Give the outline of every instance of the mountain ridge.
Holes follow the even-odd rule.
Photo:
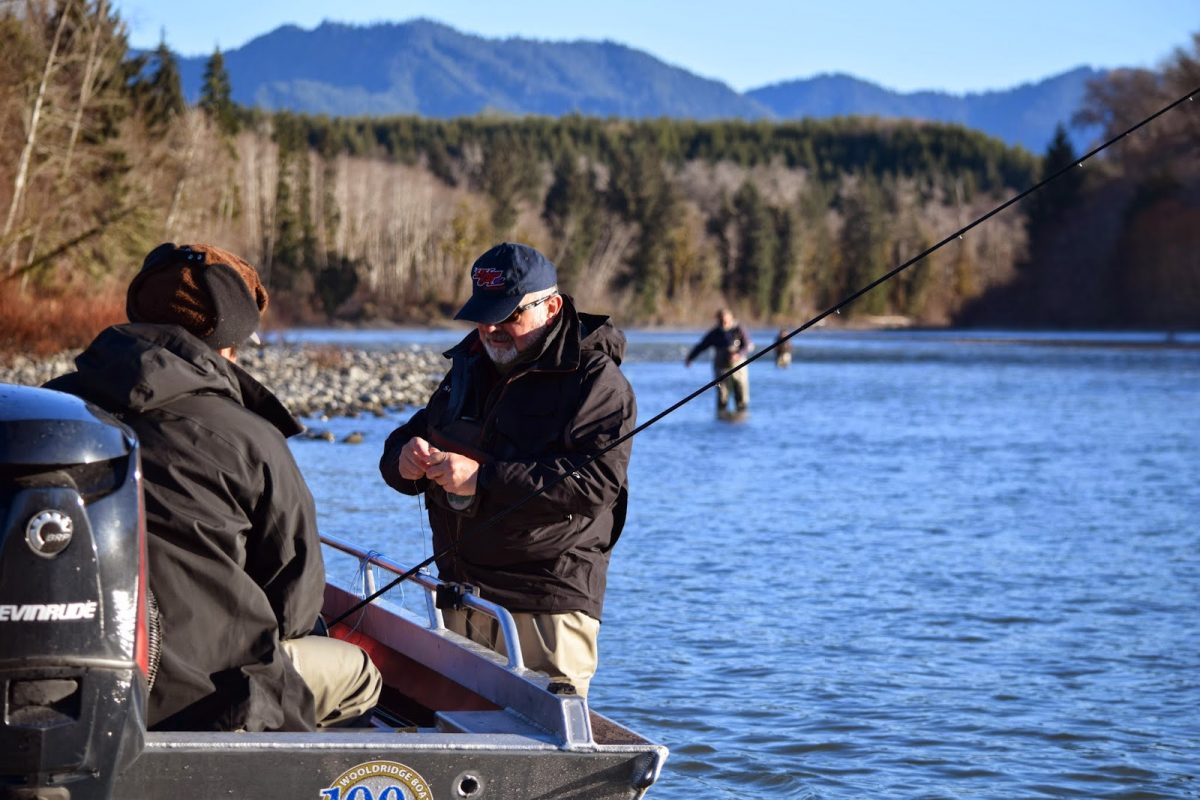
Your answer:
[[[1020,144],[1035,152],[1040,152],[1050,140],[1056,123],[1069,128],[1070,117],[1081,101],[1088,82],[1103,76],[1104,72],[1084,65],[1062,73],[1008,88],[959,94],[933,90],[897,92],[844,73],[824,73],[811,78],[779,82],[749,90],[745,94],[758,100],[780,117],[866,115],[897,117],[955,123],[982,130],[1013,144]],[[1075,131],[1073,138],[1078,148],[1087,141],[1087,131]]]
[[[844,73],[829,73],[773,83],[739,93],[721,80],[703,77],[625,44],[608,40],[549,41],[514,37],[491,39],[457,30],[436,20],[422,19],[361,25],[326,21],[310,30],[292,24],[280,26],[224,53],[236,101],[247,106],[335,116],[383,116],[412,114],[443,119],[492,112],[520,115],[560,116],[572,113],[602,117],[779,120],[850,115],[904,117],[963,124],[1038,153],[1044,148],[1058,123],[1067,125],[1083,96],[1087,82],[1105,73],[1086,66],[1011,88],[959,94],[929,90],[901,93]],[[208,56],[179,57],[180,74],[187,97],[196,100]],[[1078,148],[1086,144],[1088,131],[1070,131]]]

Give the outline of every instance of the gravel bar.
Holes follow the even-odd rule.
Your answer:
[[[357,416],[361,414],[383,415],[390,410],[424,405],[449,366],[439,351],[415,345],[384,350],[285,344],[243,348],[239,353],[238,364],[275,393],[294,415],[309,417]],[[37,386],[57,376],[74,370],[74,352],[36,359],[18,354],[0,365],[0,382]]]

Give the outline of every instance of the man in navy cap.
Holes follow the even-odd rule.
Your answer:
[[[555,266],[533,247],[503,242],[482,255],[471,268],[472,295],[455,317],[475,324],[475,329],[450,351],[451,368],[424,408],[389,436],[379,466],[386,483],[404,494],[425,494],[441,578],[478,587],[482,597],[504,606],[516,619],[524,664],[549,675],[551,690],[586,694],[598,660],[597,640],[610,554],[625,523],[628,496],[626,472],[631,450],[628,440],[587,464],[588,459],[634,428],[636,407],[633,391],[619,368],[626,340],[605,316],[577,312],[570,297],[559,292]],[[504,653],[497,626],[491,618],[463,608],[445,612],[447,627]]]

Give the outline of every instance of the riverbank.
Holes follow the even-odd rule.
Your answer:
[[[246,348],[239,353],[238,364],[275,393],[295,415],[307,417],[356,416],[362,414],[384,414],[389,409],[424,405],[446,369],[446,363],[438,350],[419,346],[385,349],[282,344]],[[55,377],[74,370],[74,351],[46,357],[15,356],[6,364],[0,364],[0,382],[38,386]]]

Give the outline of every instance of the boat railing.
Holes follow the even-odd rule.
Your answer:
[[[377,592],[377,583],[373,567],[377,567],[396,575],[404,575],[411,569],[373,550],[365,549],[332,535],[322,534],[320,538],[323,544],[358,559],[362,578],[362,590],[365,597]],[[524,670],[518,632],[512,615],[503,607],[472,594],[461,593],[461,601],[463,606],[480,612],[497,620],[507,655],[507,665],[509,669],[519,672]],[[424,590],[427,625],[432,630],[447,630],[442,613],[436,602],[437,591],[449,585],[424,570],[420,570],[408,578],[408,582],[415,584]]]

